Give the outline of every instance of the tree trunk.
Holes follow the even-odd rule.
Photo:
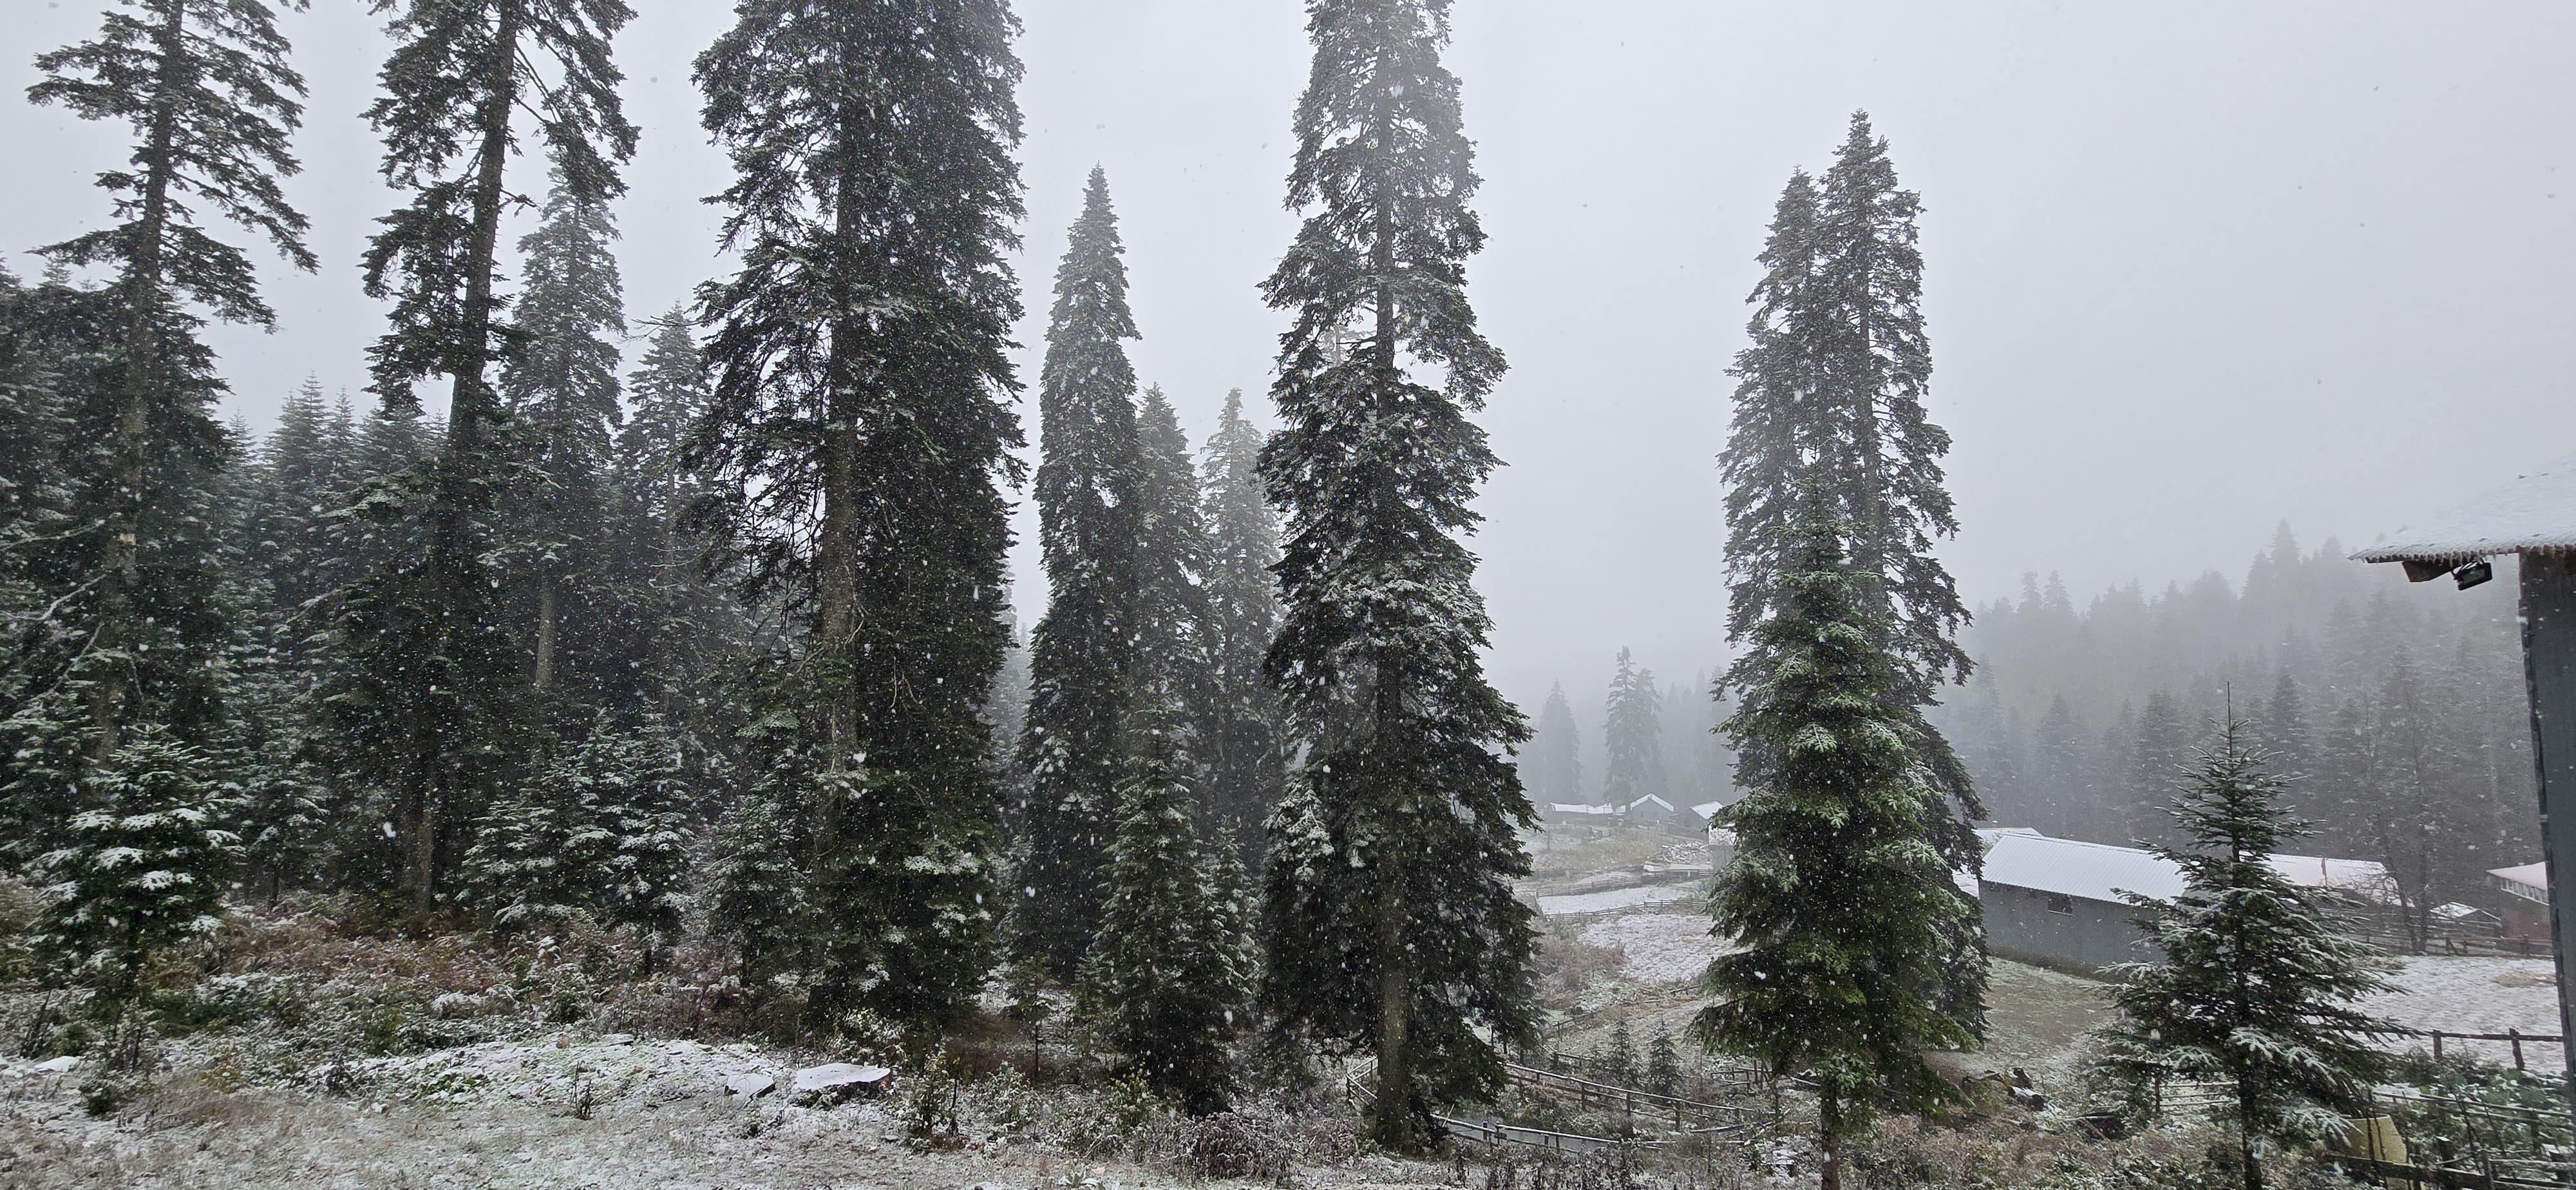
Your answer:
[[[538,593],[538,606],[532,685],[541,694],[549,690],[554,682],[559,613],[557,585],[549,567],[541,567],[536,582]]]
[[[2253,1113],[2253,1095],[2240,1076],[2237,1089],[2239,1116],[2240,1148],[2243,1170],[2243,1190],[2262,1190],[2263,1184],[2260,1169],[2256,1161],[2255,1138],[2251,1128]]]
[[[1819,1145],[1821,1156],[1819,1190],[1840,1190],[1840,1125],[1838,1107],[1831,1098],[1820,1101]]]
[[[1409,973],[1402,959],[1404,899],[1396,885],[1401,879],[1401,864],[1394,864],[1386,874],[1389,886],[1382,898],[1379,916],[1377,946],[1379,960],[1378,1015],[1378,1086],[1372,1130],[1378,1145],[1395,1152],[1411,1152],[1416,1146],[1411,1098],[1412,1081],[1409,1036]]]
[[[464,559],[470,557],[474,473],[482,469],[482,430],[493,400],[485,378],[494,305],[493,275],[504,195],[503,187],[515,93],[519,3],[501,3],[482,103],[475,117],[480,137],[472,186],[473,223],[465,262],[466,276],[458,337],[450,364],[453,382],[447,432],[435,496],[426,564],[432,631],[443,639],[454,630]],[[439,876],[436,844],[446,783],[434,777],[420,782],[407,880],[412,911],[425,914],[434,907]],[[427,746],[410,759],[425,772],[452,768],[435,733],[428,733]]]
[[[127,324],[124,381],[112,442],[111,491],[100,560],[100,619],[95,648],[113,654],[134,648],[132,592],[139,583],[139,530],[152,406],[160,384],[159,333],[164,241],[167,228],[177,96],[182,84],[185,10],[180,0],[159,0],[153,5],[155,53],[158,57],[137,227],[126,279]],[[89,759],[104,766],[120,743],[129,661],[118,660],[104,666],[89,690],[92,735]]]

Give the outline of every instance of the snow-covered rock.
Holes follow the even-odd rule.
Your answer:
[[[30,1068],[29,1074],[58,1075],[70,1072],[78,1066],[80,1059],[75,1056],[61,1056],[36,1064]]]
[[[883,1089],[893,1071],[882,1066],[842,1063],[828,1064],[800,1069],[793,1075],[792,1088],[799,1102],[837,1102],[864,1093],[871,1093]]]
[[[725,1090],[736,1099],[746,1101],[758,1098],[771,1092],[776,1087],[776,1081],[771,1075],[745,1072],[728,1075],[723,1082]]]

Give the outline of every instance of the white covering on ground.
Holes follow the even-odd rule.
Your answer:
[[[1541,913],[1546,916],[1574,916],[1603,913],[1684,899],[1694,894],[1694,886],[1676,884],[1643,886],[1561,896],[1543,896],[1537,899]]]
[[[2512,1028],[2528,1034],[2559,1035],[2560,1021],[2553,965],[2550,960],[2491,957],[2410,956],[2400,960],[2403,968],[2389,978],[2400,990],[2365,999],[2362,1009],[2410,1028],[2468,1033],[2503,1033]],[[2445,1039],[2445,1053],[2464,1052],[2492,1061],[2510,1061],[2511,1047],[2508,1042],[2464,1042]],[[2525,1045],[2525,1061],[2537,1069],[2553,1068],[2561,1059],[2552,1047]],[[2397,1048],[2417,1048],[2430,1044],[2424,1039],[2407,1038],[2396,1042]]]
[[[1577,937],[1583,944],[1618,949],[1623,953],[1622,975],[1639,983],[1664,984],[1696,981],[1704,972],[1710,960],[1724,950],[1710,934],[1710,919],[1696,914],[1642,913],[1620,916],[1588,925]]]

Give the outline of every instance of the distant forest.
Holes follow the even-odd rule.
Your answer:
[[[2231,705],[2293,781],[2290,803],[2320,831],[2303,848],[2386,863],[2407,904],[2409,925],[2421,930],[2426,908],[2454,900],[2485,906],[2485,871],[2538,859],[2539,834],[2511,563],[2499,560],[2496,581],[2462,592],[2446,582],[2409,587],[2392,568],[2353,563],[2335,540],[2303,553],[2286,523],[2237,585],[2216,571],[2151,595],[2133,581],[2079,603],[2056,578],[2027,577],[2021,598],[1981,606],[1962,642],[1979,663],[1976,674],[1936,717],[1972,770],[1991,825],[2027,826],[2055,835],[2117,844],[2168,836],[2164,808],[2182,771]]]
[[[2216,570],[2151,594],[2134,580],[2079,602],[2056,577],[2027,576],[2020,598],[1984,604],[1960,639],[1978,668],[1933,716],[1970,768],[1990,825],[2025,826],[2063,837],[2125,845],[2169,837],[2165,808],[2181,774],[2231,705],[2293,781],[2292,807],[2319,828],[2304,848],[2387,864],[2419,930],[2427,908],[2454,900],[2485,906],[2485,870],[2534,861],[2540,845],[2510,559],[2498,561],[2497,581],[2463,592],[2446,582],[2409,587],[2393,568],[2351,563],[2337,541],[2303,552],[2286,524],[2237,584]],[[1713,730],[1724,710],[1710,701],[1708,675],[1657,687],[1651,674],[1629,681],[1607,665],[1608,696],[1587,681],[1543,705],[1522,768],[1534,802],[1598,802],[1660,792],[1679,807],[1733,797],[1732,760]],[[1619,714],[1620,702],[1651,697],[1651,715]],[[1645,756],[1642,784],[1629,771]]]

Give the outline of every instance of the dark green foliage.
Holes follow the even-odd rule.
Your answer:
[[[1552,683],[1550,694],[1541,711],[1531,744],[1523,750],[1519,765],[1524,785],[1533,801],[1542,804],[1581,804],[1582,797],[1580,732],[1560,683]]]
[[[1478,331],[1462,285],[1464,264],[1484,239],[1470,203],[1478,183],[1460,122],[1457,81],[1439,61],[1449,32],[1447,0],[1320,0],[1309,7],[1314,63],[1294,120],[1298,143],[1287,199],[1308,217],[1263,292],[1274,307],[1294,311],[1272,392],[1284,426],[1261,453],[1261,471],[1287,522],[1280,573],[1285,619],[1267,666],[1284,699],[1290,747],[1304,756],[1273,823],[1263,929],[1267,950],[1262,999],[1278,1035],[1376,1051],[1379,1086],[1372,1136],[1392,1149],[1427,1143],[1432,1106],[1491,1096],[1503,1083],[1495,1044],[1520,1044],[1534,1031],[1531,910],[1514,896],[1511,881],[1529,870],[1516,833],[1534,817],[1507,753],[1528,735],[1521,715],[1486,683],[1479,656],[1490,627],[1462,538],[1477,521],[1469,503],[1496,461],[1471,415],[1506,366]],[[1437,387],[1416,374],[1445,373]]]
[[[765,703],[761,781],[799,841],[810,1021],[828,1027],[858,1009],[909,1028],[936,1027],[962,1010],[983,979],[994,910],[999,791],[981,711],[1007,642],[1003,481],[1016,481],[1015,377],[1005,351],[1019,306],[1006,262],[1019,216],[1016,21],[1001,0],[932,0],[901,6],[744,0],[737,24],[696,60],[705,125],[735,164],[723,233],[741,268],[700,293],[715,384],[687,456],[716,485],[704,518],[717,556],[747,593],[801,619],[807,629]]]
[[[1169,699],[1182,763],[1195,785],[1204,778],[1211,723],[1216,713],[1207,619],[1210,613],[1206,584],[1211,547],[1196,469],[1175,411],[1158,386],[1148,388],[1137,405],[1138,479],[1134,522],[1137,581],[1135,680],[1141,697]],[[1202,796],[1198,813],[1207,834],[1222,828]]]
[[[2347,1117],[2371,1114],[2369,1091],[2386,1063],[2370,1040],[2387,1025],[2354,1009],[2358,999],[2389,987],[2373,970],[2376,949],[2341,934],[2313,893],[2292,883],[2269,862],[2272,855],[2307,831],[2277,804],[2284,785],[2250,744],[2245,723],[2230,716],[2170,808],[2182,841],[2156,850],[2182,869],[2186,891],[2169,901],[2135,895],[2163,959],[2121,966],[2113,995],[2122,1018],[2102,1032],[2098,1070],[2141,1102],[2150,1102],[2162,1082],[2232,1080],[2249,1190],[2261,1185],[2251,1155],[2256,1137],[2306,1142],[2339,1135]]]
[[[616,171],[633,153],[637,132],[623,117],[608,42],[633,14],[619,0],[373,0],[394,45],[379,75],[382,94],[366,115],[385,143],[382,174],[407,202],[381,220],[362,261],[366,294],[392,303],[388,332],[371,348],[376,391],[389,407],[417,408],[416,383],[433,375],[451,379],[447,425],[434,460],[373,493],[365,504],[382,540],[403,546],[348,594],[339,627],[345,665],[328,704],[367,778],[395,792],[404,890],[415,913],[434,908],[446,870],[469,844],[468,824],[511,782],[534,747],[526,647],[508,630],[496,597],[497,498],[525,482],[496,438],[506,414],[488,372],[522,344],[500,319],[498,237],[521,113],[532,114],[566,202],[594,209],[623,190]]]
[[[1194,1115],[1223,1110],[1236,1081],[1228,1051],[1250,993],[1241,917],[1232,910],[1232,896],[1212,880],[1192,820],[1193,793],[1182,772],[1169,710],[1148,706],[1132,731],[1130,773],[1120,792],[1115,830],[1109,842],[1099,932],[1082,964],[1079,987],[1084,1013],[1130,1071]]]
[[[758,791],[737,797],[715,824],[708,858],[695,883],[706,903],[711,934],[734,948],[746,978],[757,980],[777,975],[796,959],[792,931],[798,919],[801,877],[793,858],[787,820],[775,802]]]
[[[108,761],[90,772],[83,800],[90,806],[73,816],[60,846],[35,864],[44,902],[36,927],[36,943],[57,974],[90,988],[106,1003],[121,1005],[135,997],[144,967],[160,952],[212,933],[220,923],[222,881],[238,839],[223,826],[227,789],[209,778],[213,758],[148,724],[134,730]]]
[[[1661,746],[1662,709],[1659,690],[1651,672],[1633,664],[1629,650],[1621,649],[1608,695],[1605,725],[1606,762],[1603,778],[1603,797],[1611,806],[1626,806],[1646,796],[1665,796],[1669,791]]]
[[[1030,644],[1031,691],[1019,755],[1029,799],[1020,821],[1026,859],[1018,873],[1012,937],[1015,951],[1043,958],[1059,978],[1070,978],[1096,930],[1102,897],[1103,855],[1124,770],[1122,728],[1146,649],[1142,611],[1147,595],[1141,557],[1144,471],[1134,403],[1136,383],[1122,341],[1138,337],[1126,300],[1126,275],[1104,173],[1095,168],[1057,276],[1040,385],[1040,459],[1034,488],[1050,599]]]
[[[57,414],[64,420],[54,470],[64,488],[67,529],[34,565],[43,599],[28,645],[50,644],[18,659],[33,680],[28,697],[9,708],[14,783],[76,788],[87,766],[108,764],[139,724],[165,729],[178,745],[210,745],[223,721],[219,656],[230,634],[217,598],[217,491],[231,444],[208,414],[221,386],[199,336],[203,313],[224,321],[272,324],[247,255],[199,225],[201,211],[265,237],[291,265],[311,269],[302,216],[285,201],[278,180],[298,170],[287,144],[300,119],[303,88],[268,0],[149,0],[108,10],[96,38],[39,55],[31,102],[64,106],[83,119],[124,122],[133,135],[128,167],[101,173],[97,183],[116,198],[113,223],[40,251],[59,265],[106,265],[116,273],[111,289],[41,312],[24,306],[17,312],[54,324],[58,363]]]
[[[1207,771],[1203,799],[1214,820],[1257,854],[1263,838],[1262,824],[1281,793],[1286,769],[1280,741],[1280,704],[1262,669],[1281,617],[1273,568],[1280,556],[1277,519],[1266,498],[1257,464],[1264,436],[1244,418],[1240,391],[1229,391],[1218,426],[1204,444],[1202,487],[1209,546],[1203,591],[1207,606],[1203,622],[1208,673],[1207,711],[1197,758]]]
[[[1740,752],[1758,748],[1769,758],[1756,782],[1719,819],[1737,834],[1736,858],[1718,876],[1711,904],[1716,936],[1736,939],[1744,949],[1713,959],[1705,979],[1712,1001],[1696,1022],[1710,1047],[1751,1057],[1778,1074],[1802,1073],[1815,1083],[1830,1186],[1837,1145],[1880,1107],[1919,1112],[1955,1094],[1919,1057],[1924,1050],[1974,1045],[1973,1023],[1949,1002],[1948,940],[1977,912],[1952,886],[1950,864],[1926,829],[1926,810],[1943,796],[1920,745],[1930,732],[1896,693],[1908,679],[1884,647],[1883,625],[1843,549],[1846,523],[1821,500],[1799,520],[1804,547],[1773,581],[1775,609],[1753,627],[1755,648],[1772,667],[1747,687],[1725,730]]]
[[[2162,809],[2163,794],[2189,761],[2189,733],[2184,724],[2178,701],[2169,692],[2159,691],[2149,697],[2140,715],[2129,781],[2132,827],[2129,840],[2156,840],[2165,837],[2169,816],[2157,812]]]
[[[1776,669],[1779,659],[1761,653],[1753,630],[1787,597],[1780,586],[1806,547],[1798,521],[1808,500],[1822,499],[1843,523],[1857,597],[1899,679],[1885,691],[1895,709],[1911,715],[1939,704],[1943,685],[1967,679],[1971,662],[1954,637],[1969,620],[1949,574],[1932,552],[1934,541],[1958,531],[1941,464],[1951,440],[1924,409],[1931,364],[1920,307],[1922,261],[1917,244],[1918,195],[1899,189],[1884,139],[1873,135],[1865,113],[1854,113],[1847,138],[1820,184],[1802,171],[1793,174],[1779,201],[1763,252],[1747,346],[1729,371],[1738,381],[1731,435],[1720,460],[1727,496],[1728,639],[1748,645],[1717,684],[1718,695],[1741,695]],[[1939,731],[1928,729],[1914,744],[1944,796],[1926,806],[1926,832],[1954,868],[1974,873],[1983,855],[1969,823],[1983,814],[1967,771]],[[1981,929],[1973,918],[1958,921],[1949,943],[1950,1003],[1973,1019],[1986,977]],[[1737,742],[1737,785],[1759,787],[1770,756]]]
[[[1659,1031],[1647,1048],[1643,1077],[1643,1088],[1657,1094],[1680,1095],[1682,1090],[1679,1046],[1669,1033]]]
[[[522,586],[532,685],[560,711],[580,712],[611,700],[634,680],[616,635],[638,621],[611,575],[627,510],[616,500],[614,440],[620,422],[619,343],[627,333],[613,244],[616,234],[605,196],[576,192],[558,173],[536,228],[520,240],[524,278],[510,330],[514,348],[501,372],[500,393],[509,420],[512,476],[500,502],[498,564]]]

